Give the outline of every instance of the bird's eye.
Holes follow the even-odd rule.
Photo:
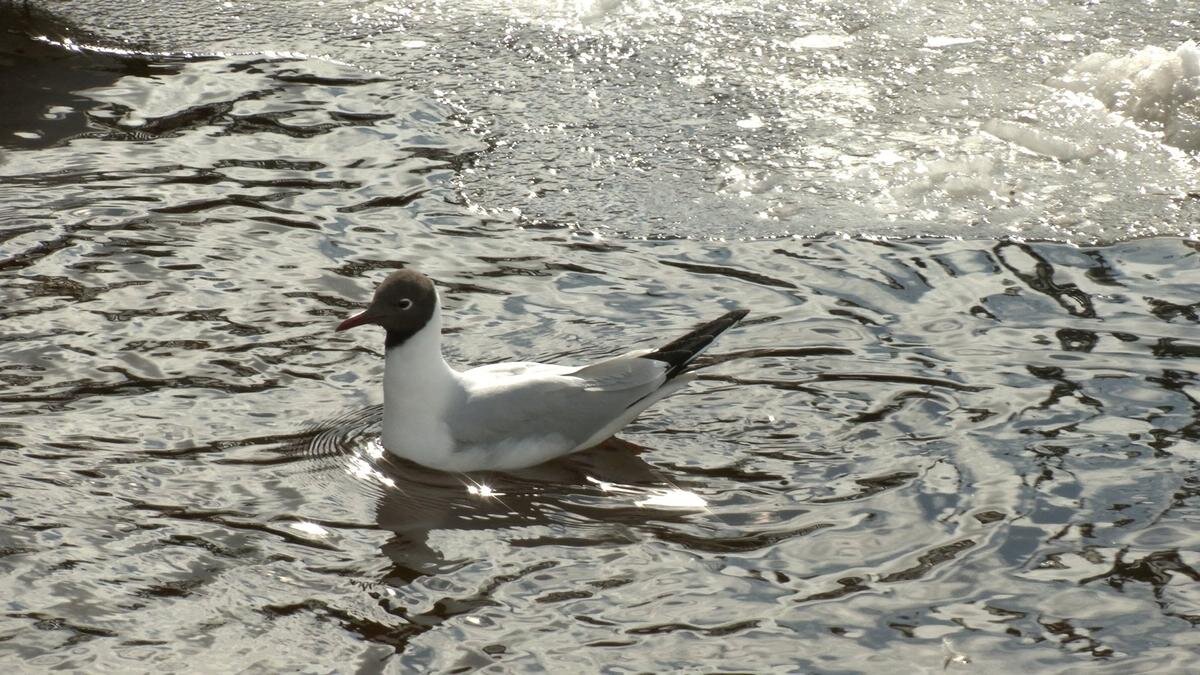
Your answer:
[[[407,310],[411,308],[413,304],[412,300],[407,298],[403,298],[397,303],[400,310]]]

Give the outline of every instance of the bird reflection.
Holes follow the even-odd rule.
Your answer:
[[[376,435],[377,411],[359,411],[329,423],[309,435],[302,452],[322,475],[331,464],[362,487],[377,495],[374,514],[377,527],[394,535],[381,548],[392,562],[382,581],[391,585],[403,585],[423,576],[444,574],[472,561],[448,559],[429,544],[431,531],[496,530],[558,525],[571,526],[573,543],[612,541],[613,526],[636,525],[650,521],[674,521],[706,508],[706,501],[688,486],[665,475],[640,457],[648,448],[613,437],[599,446],[530,468],[511,472],[450,473],[433,470],[391,455],[382,448]]]

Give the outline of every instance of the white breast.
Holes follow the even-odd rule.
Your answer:
[[[382,429],[382,443],[390,453],[437,469],[455,454],[455,444],[447,422],[448,412],[453,406],[460,405],[465,395],[458,376],[443,360],[440,349],[440,320],[433,320],[424,328],[401,345],[388,350],[385,356],[384,389],[385,402]]]

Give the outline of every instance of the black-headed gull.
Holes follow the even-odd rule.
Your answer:
[[[595,445],[607,439],[650,406],[695,378],[688,365],[720,334],[746,316],[747,310],[734,310],[659,348],[634,351],[581,367],[524,362],[487,365],[460,372],[446,363],[441,352],[441,312],[438,294],[430,279],[417,271],[403,270],[390,274],[378,288],[366,310],[338,324],[338,331],[370,323],[386,329],[382,446],[392,454],[442,471],[510,470],[528,467]]]

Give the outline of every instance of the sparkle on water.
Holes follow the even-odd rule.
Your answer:
[[[1191,3],[702,2],[360,2],[221,3],[61,0],[50,17],[34,3],[0,3],[0,386],[2,671],[189,672],[603,672],[882,672],[1197,672],[1200,616],[1200,303],[1196,21]],[[753,312],[714,346],[702,377],[597,449],[514,474],[440,474],[392,458],[379,444],[380,336],[332,334],[389,270],[410,264],[435,277],[446,304],[447,358],[464,366],[514,359],[578,363],[664,342],[723,308]]]

